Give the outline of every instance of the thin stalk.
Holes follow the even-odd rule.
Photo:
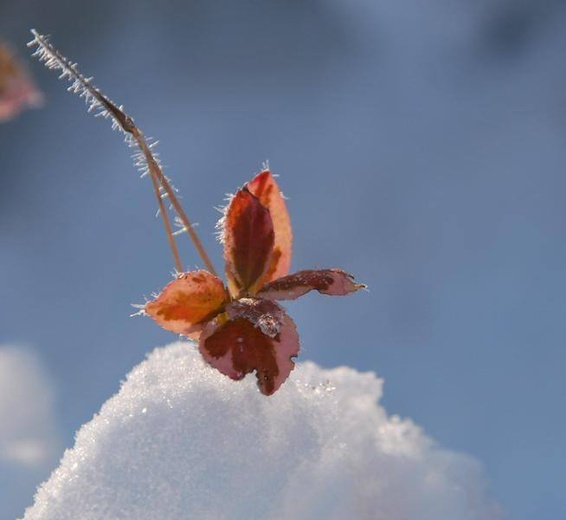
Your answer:
[[[166,177],[162,172],[143,136],[140,130],[135,127],[131,134],[133,139],[135,140],[147,161],[148,166],[150,173],[153,169],[159,182],[170,201],[173,208],[176,212],[203,262],[208,271],[217,277],[217,274],[212,263],[190,221],[179,203],[174,191]],[[159,197],[162,205],[163,200]]]
[[[48,67],[61,71],[60,77],[72,81],[69,90],[84,98],[88,106],[88,111],[98,110],[97,115],[111,118],[113,126],[124,133],[129,144],[134,144],[140,149],[142,160],[138,165],[142,167],[143,173],[149,173],[157,200],[176,267],[179,272],[183,271],[170,220],[160,190],[160,186],[170,200],[173,208],[177,213],[205,266],[212,274],[217,275],[214,267],[191,223],[180,205],[171,185],[163,173],[156,157],[151,150],[142,132],[135,124],[133,119],[125,113],[122,106],[118,106],[93,85],[90,78],[86,78],[79,72],[76,64],[71,62],[61,54],[45,37],[34,30],[30,30],[35,38],[27,45],[31,47],[37,46],[34,55]]]
[[[179,273],[183,272],[183,267],[180,258],[177,245],[176,243],[171,224],[165,205],[161,196],[158,180],[153,172],[150,175],[153,187],[157,200],[160,214],[162,215],[162,221],[165,228],[168,241],[174,260],[177,272]]]

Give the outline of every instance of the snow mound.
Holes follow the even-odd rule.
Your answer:
[[[480,466],[468,457],[440,449],[410,421],[389,415],[376,403],[382,393],[382,382],[371,373],[359,373],[347,367],[327,371],[310,362],[298,365],[288,382],[272,397],[261,396],[252,376],[237,384],[206,365],[190,343],[177,343],[156,350],[129,374],[119,393],[106,402],[97,416],[78,431],[75,447],[65,453],[60,466],[37,492],[34,506],[26,511],[25,520],[72,519],[275,519],[418,519],[499,519],[498,509],[485,492]]]

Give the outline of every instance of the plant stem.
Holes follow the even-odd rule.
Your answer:
[[[170,221],[160,188],[165,192],[207,269],[211,274],[218,276],[213,265],[192,225],[178,201],[173,189],[170,184],[140,129],[135,124],[133,119],[92,84],[91,79],[83,76],[78,70],[77,65],[71,62],[60,53],[48,40],[45,36],[32,29],[34,40],[27,46],[39,46],[34,55],[49,68],[57,69],[62,72],[60,77],[69,79],[73,82],[69,90],[78,94],[83,97],[89,106],[88,110],[101,109],[99,114],[112,119],[114,128],[118,128],[135,142],[142,155],[150,175],[169,243],[177,270],[183,272],[178,250]]]

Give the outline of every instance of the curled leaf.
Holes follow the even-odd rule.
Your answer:
[[[293,300],[307,293],[312,290],[316,290],[322,294],[342,296],[349,294],[366,287],[365,285],[356,283],[353,276],[340,269],[322,269],[320,270],[304,270],[278,279],[264,286],[258,294],[259,297],[277,300]]]

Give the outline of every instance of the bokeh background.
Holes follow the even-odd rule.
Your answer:
[[[566,518],[563,490],[566,443],[565,315],[566,271],[565,192],[566,140],[566,3],[559,0],[352,0],[198,0],[124,1],[0,0],[0,34],[25,54],[31,26],[52,35],[52,41],[113,99],[124,106],[146,133],[159,139],[161,157],[218,268],[222,254],[213,234],[219,204],[268,160],[287,196],[295,234],[294,268],[342,267],[370,285],[370,292],[339,299],[311,295],[288,305],[302,337],[302,357],[328,367],[344,365],[375,372],[385,379],[385,405],[389,412],[412,418],[444,447],[467,453],[482,461],[493,493],[512,519]],[[69,95],[55,73],[26,58],[46,96],[46,105],[0,127],[0,344],[24,345],[39,357],[56,390],[55,413],[64,446],[72,446],[74,432],[117,390],[126,373],[153,348],[175,339],[145,318],[130,318],[131,308],[169,281],[173,266],[148,179],[138,179],[126,147],[106,122],[87,116],[80,100]],[[8,519],[31,503],[34,486],[56,465],[60,452],[28,484],[27,498],[4,508]],[[188,269],[200,262],[186,238],[181,253]]]

